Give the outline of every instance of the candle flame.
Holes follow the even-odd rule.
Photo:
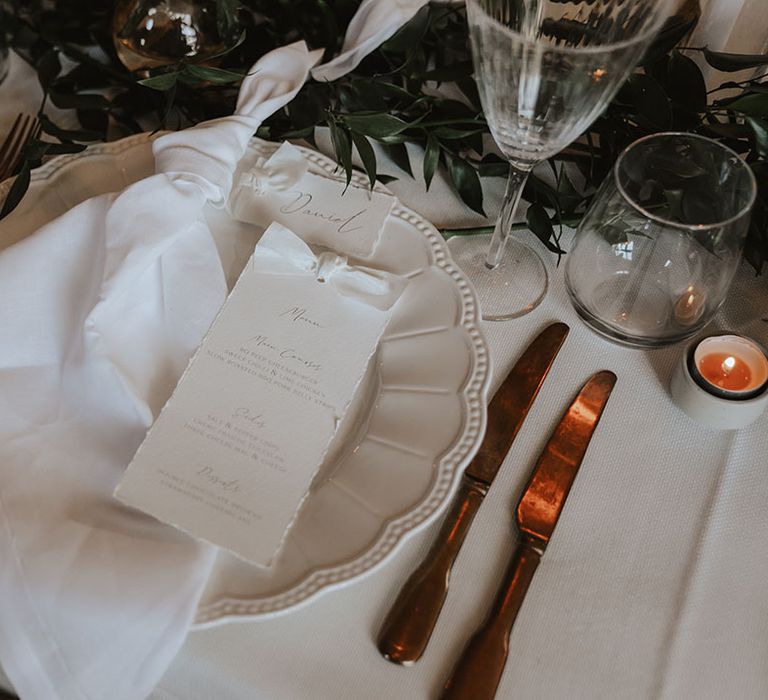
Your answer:
[[[741,392],[755,387],[754,380],[749,362],[741,357],[738,351],[728,352],[727,350],[723,352],[712,352],[701,357],[697,361],[699,371],[704,381],[715,387],[728,392]]]
[[[704,292],[696,288],[694,284],[689,284],[684,290],[675,303],[674,308],[674,318],[680,325],[687,326],[693,326],[701,319],[706,310],[706,297]]]

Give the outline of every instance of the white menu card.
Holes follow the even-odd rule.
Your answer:
[[[260,566],[270,566],[290,526],[374,352],[394,304],[406,283],[403,278],[381,271],[347,265],[345,259],[330,252],[316,256],[304,242],[280,224],[273,224],[264,234],[248,264],[172,395],[136,454],[114,495],[120,500]]]

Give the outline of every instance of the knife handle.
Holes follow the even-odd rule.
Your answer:
[[[385,620],[378,641],[378,648],[383,657],[396,664],[410,665],[421,657],[429,641],[446,596],[452,567],[470,526],[487,490],[487,485],[464,476],[435,542],[424,560],[405,583]]]
[[[469,640],[444,687],[440,700],[493,700],[506,663],[510,633],[540,559],[542,552],[529,542],[521,541],[518,546],[508,567],[491,609],[485,621]]]

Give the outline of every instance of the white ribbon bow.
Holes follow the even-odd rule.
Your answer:
[[[340,294],[383,311],[388,310],[396,302],[407,283],[406,279],[398,275],[367,267],[347,265],[347,257],[330,252],[325,252],[315,255],[306,243],[294,233],[280,224],[273,222],[264,233],[254,251],[253,260],[254,269],[262,273],[279,274],[299,274],[312,275],[321,283],[330,283]]]
[[[288,142],[284,142],[268,159],[260,157],[248,172],[242,173],[237,185],[251,187],[257,194],[263,194],[269,191],[285,191],[297,184],[307,171],[308,167],[307,161],[299,149]]]

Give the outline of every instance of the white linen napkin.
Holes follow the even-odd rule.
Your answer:
[[[157,173],[117,193],[89,199],[0,255],[0,475],[0,660],[17,692],[26,699],[135,700],[150,693],[183,642],[214,558],[214,550],[118,503],[110,497],[125,468],[222,303],[227,291],[220,259],[201,210],[207,202],[223,205],[230,191],[233,171],[260,121],[290,101],[303,84],[321,52],[309,52],[302,41],[263,56],[243,82],[235,115],[160,138],[154,144]]]
[[[363,0],[348,26],[341,52],[338,56],[312,70],[312,77],[319,81],[334,81],[352,70],[369,54],[395,34],[399,28],[410,20],[420,8],[427,4],[428,0]]]
[[[326,63],[314,68],[311,72],[314,79],[320,81],[333,81],[355,69],[364,58],[389,39],[405,24],[412,19],[421,8],[428,4],[429,0],[363,0],[348,26],[343,44],[341,53]],[[441,0],[445,4],[463,4],[464,0]]]

